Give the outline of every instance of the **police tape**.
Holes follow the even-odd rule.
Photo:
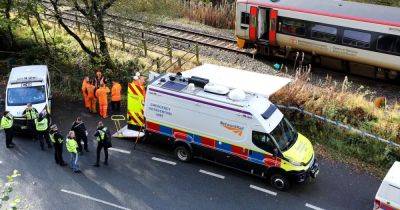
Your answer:
[[[325,117],[321,116],[315,114],[300,108],[292,106],[280,105],[276,105],[278,108],[283,109],[294,110],[303,114],[305,114],[324,122],[331,124],[342,129],[348,130],[356,133],[364,137],[368,137],[379,141],[387,144],[391,146],[399,147],[400,149],[400,144],[398,144],[392,141],[388,140],[376,135],[368,133],[368,132],[358,129],[342,123],[341,122],[332,120]]]

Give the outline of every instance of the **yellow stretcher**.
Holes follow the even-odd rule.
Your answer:
[[[117,132],[112,135],[112,137],[117,138],[135,138],[137,139],[142,137],[146,134],[144,132],[133,130],[128,129],[128,126],[126,125],[123,127],[121,127],[121,121],[125,121],[126,123],[126,119],[125,116],[121,115],[112,115],[111,118],[112,122],[113,120],[117,131]]]

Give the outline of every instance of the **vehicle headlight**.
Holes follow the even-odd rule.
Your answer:
[[[297,166],[302,166],[303,164],[299,162],[289,159],[289,162],[294,165]]]

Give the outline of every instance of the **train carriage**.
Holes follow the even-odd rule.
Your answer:
[[[238,47],[254,46],[261,52],[270,55],[281,56],[287,58],[292,57],[295,52],[302,51],[307,52],[311,61],[323,65],[334,66],[345,71],[359,74],[370,77],[376,77],[384,79],[399,79],[400,75],[400,8],[375,5],[352,2],[332,0],[317,1],[313,0],[238,0],[236,7],[236,27],[235,31]]]

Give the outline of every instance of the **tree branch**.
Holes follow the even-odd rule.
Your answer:
[[[117,0],[109,0],[102,6],[101,11],[103,14],[104,14],[106,10],[110,8],[115,2]]]
[[[60,25],[66,30],[68,34],[72,36],[78,43],[81,47],[83,51],[84,51],[88,54],[93,57],[97,57],[100,56],[96,53],[90,50],[83,42],[77,34],[76,34],[64,23],[58,7],[58,4],[59,0],[50,0],[51,3],[54,9],[54,13],[55,17]]]
[[[77,0],[74,0],[74,6],[76,10],[77,10],[86,17],[88,17],[88,15],[89,15],[87,11],[86,11],[81,7],[79,6],[81,5],[79,5]]]

